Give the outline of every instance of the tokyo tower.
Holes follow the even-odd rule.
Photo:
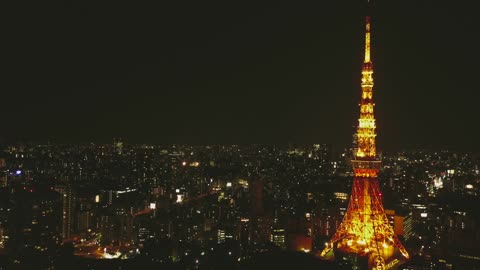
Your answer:
[[[381,160],[377,157],[375,140],[376,136],[376,126],[374,114],[373,89],[373,64],[370,57],[370,17],[366,16],[365,56],[362,71],[360,113],[356,135],[358,147],[354,150],[352,162],[354,177],[352,190],[347,211],[339,227],[320,255],[323,259],[333,259],[335,251],[356,255],[366,258],[369,269],[381,270],[395,268],[400,261],[410,258],[407,252],[400,242],[389,223],[383,207],[382,198],[377,176],[381,166]]]

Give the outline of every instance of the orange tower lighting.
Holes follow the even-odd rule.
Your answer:
[[[384,210],[377,176],[381,166],[381,160],[377,157],[375,140],[376,136],[376,127],[374,113],[373,90],[373,64],[370,57],[370,17],[366,16],[365,56],[362,71],[360,113],[357,131],[357,147],[354,151],[352,162],[354,173],[354,181],[347,211],[339,227],[320,255],[325,259],[333,258],[334,248],[342,252],[357,254],[361,256],[368,256],[369,269],[382,270],[391,268],[401,261],[395,258],[397,250],[407,260],[409,255],[398,239],[389,223]]]

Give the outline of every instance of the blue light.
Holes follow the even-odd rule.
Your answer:
[[[21,174],[21,170],[17,170],[16,173],[16,175],[20,175]]]

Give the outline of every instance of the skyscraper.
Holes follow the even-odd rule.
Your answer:
[[[74,199],[72,188],[68,183],[64,185],[59,185],[55,186],[55,190],[62,195],[62,238],[65,239],[69,238],[72,232],[73,218],[73,213],[75,200]]]

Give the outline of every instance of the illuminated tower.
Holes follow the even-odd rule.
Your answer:
[[[321,253],[321,257],[328,259],[333,259],[335,250],[340,252],[354,254],[367,258],[369,269],[383,270],[392,268],[402,260],[408,259],[409,255],[398,239],[389,223],[383,207],[382,198],[378,182],[377,175],[381,166],[381,162],[377,156],[375,138],[376,138],[373,95],[373,66],[370,56],[370,17],[366,17],[365,57],[362,70],[360,113],[357,131],[357,147],[354,151],[352,162],[354,173],[354,180],[348,208],[341,224],[332,238]]]

